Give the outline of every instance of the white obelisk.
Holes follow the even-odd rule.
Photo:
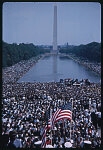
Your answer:
[[[55,3],[54,8],[54,18],[53,31],[53,50],[56,50],[57,52],[57,5]]]

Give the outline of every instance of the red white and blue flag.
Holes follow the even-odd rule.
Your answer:
[[[47,127],[43,128],[41,135],[41,139],[42,141],[41,146],[42,148],[46,148],[46,128]]]
[[[52,128],[53,129],[55,122],[56,122],[62,119],[67,119],[71,120],[72,118],[72,103],[70,102],[66,103],[68,104],[61,106],[63,107],[58,108],[56,112],[52,115],[47,124],[42,135],[42,143],[41,147],[43,148],[44,147],[45,149],[46,143],[46,138],[45,140],[46,136],[46,131],[48,128]],[[48,115],[46,116],[48,117]],[[48,118],[46,119],[48,120]]]
[[[55,123],[56,122],[62,119],[70,119],[71,121],[72,117],[72,104],[73,103],[69,102],[65,105],[64,105],[58,109],[57,110],[52,116],[50,120],[49,118],[48,127],[51,128],[51,123],[53,128],[54,125]],[[52,124],[51,122],[52,120]]]
[[[60,111],[57,117],[56,118],[55,122],[56,122],[62,119],[70,119],[71,121],[72,117],[72,104],[73,103],[69,102],[68,103],[60,108]]]

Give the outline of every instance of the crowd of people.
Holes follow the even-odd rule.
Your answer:
[[[91,70],[99,74],[100,76],[101,72],[101,64],[99,63],[95,63],[83,62],[83,65],[87,67]]]
[[[37,58],[32,58],[31,60],[19,62],[13,66],[3,69],[2,76],[3,81],[2,88],[2,136],[0,140],[2,144],[2,147],[6,147],[13,148],[13,147],[20,148],[35,148],[40,147],[41,143],[42,143],[41,138],[43,126],[44,128],[46,124],[46,113],[50,107],[52,109],[52,113],[56,111],[59,107],[67,104],[71,99],[73,100],[72,117],[72,121],[67,119],[61,120],[55,123],[54,130],[48,130],[46,136],[47,142],[47,146],[52,143],[53,148],[63,148],[69,146],[74,148],[78,148],[88,146],[92,148],[96,148],[100,147],[101,143],[101,133],[98,132],[101,131],[101,83],[90,83],[87,79],[85,80],[78,81],[78,79],[64,79],[66,80],[61,79],[60,82],[32,83],[18,83],[17,80],[25,73],[30,69],[39,58]],[[69,134],[71,129],[71,135]],[[52,131],[52,137],[50,136]]]
[[[86,142],[90,147],[95,148],[100,147],[101,141],[101,137],[98,132],[101,127],[101,89],[100,84],[91,83],[87,80],[81,80],[81,81],[69,79],[63,80],[61,78],[60,82],[42,83],[15,83],[3,84],[3,93],[2,102],[3,106],[2,117],[2,134],[4,138],[1,139],[3,140],[2,144],[8,147],[13,147],[34,148],[41,144],[41,132],[43,127],[46,123],[45,120],[47,110],[48,111],[49,107],[53,109],[53,112],[55,112],[59,106],[62,106],[71,100],[71,97],[73,100],[72,121],[71,130],[71,139],[70,136],[70,126],[71,122],[67,119],[60,121],[55,124],[55,130],[52,131],[52,146],[56,148],[62,147],[64,148],[66,142],[70,142],[74,148],[84,147]],[[46,136],[48,145],[50,143],[51,138],[49,130]]]
[[[18,81],[18,79],[20,79],[25,73],[29,71],[29,70],[42,56],[41,54],[40,56],[34,57],[28,60],[23,60],[18,63],[15,64],[15,65],[8,67],[2,69],[2,82],[4,83],[8,83],[12,82],[13,83]]]
[[[87,60],[82,58],[82,59],[78,57],[74,56],[76,55],[70,54],[67,56],[69,57],[78,63],[86,67],[94,72],[95,72],[99,75],[101,75],[101,63],[99,63],[91,62]]]

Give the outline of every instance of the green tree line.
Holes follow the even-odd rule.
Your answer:
[[[60,49],[60,53],[62,53],[71,54],[69,53],[76,55],[74,56],[80,57],[86,59],[88,59],[90,61],[97,62],[101,62],[101,44],[96,42],[91,42],[93,43],[90,43],[86,45],[72,46],[67,45],[67,47],[63,48]]]
[[[42,54],[50,52],[50,50],[49,49],[45,49],[41,48],[38,46],[33,45],[32,43],[28,44],[26,44],[22,43],[18,45],[15,43],[11,44],[5,43],[7,42],[3,42],[2,47],[2,66],[5,67],[11,66],[21,61],[22,60],[27,60],[40,54]]]

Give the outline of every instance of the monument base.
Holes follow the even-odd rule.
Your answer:
[[[51,54],[57,55],[59,52],[58,50],[51,50]]]

